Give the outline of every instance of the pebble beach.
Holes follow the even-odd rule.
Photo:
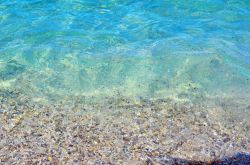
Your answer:
[[[181,104],[172,100],[146,100],[142,99],[136,102],[126,99],[107,98],[100,102],[96,103],[84,102],[84,98],[80,97],[72,99],[73,101],[62,102],[48,105],[41,105],[28,100],[32,99],[21,97],[19,93],[15,91],[1,93],[0,120],[1,127],[0,130],[0,164],[139,164],[173,164],[176,158],[188,161],[206,162],[210,162],[232,156],[236,153],[249,153],[250,149],[250,131],[249,114],[250,106],[244,107],[242,104],[233,106],[225,102],[215,106],[211,106],[199,104],[183,103]],[[233,110],[236,106],[241,111],[245,111],[245,117],[241,117],[229,112],[231,107]]]

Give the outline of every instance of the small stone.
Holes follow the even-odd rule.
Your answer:
[[[52,157],[50,156],[48,156],[48,161],[52,161]]]
[[[223,142],[226,143],[230,141],[230,139],[231,138],[227,137],[223,139]]]

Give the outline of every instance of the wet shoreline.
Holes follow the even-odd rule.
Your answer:
[[[137,164],[146,163],[150,161],[155,164],[163,164],[175,158],[182,160],[204,161],[209,162],[213,160],[219,160],[225,157],[230,157],[238,153],[249,153],[250,149],[250,143],[249,134],[250,130],[249,117],[249,107],[235,102],[223,103],[219,106],[209,106],[203,103],[179,103],[175,101],[162,99],[151,101],[132,102],[132,100],[112,98],[105,100],[99,104],[93,103],[84,103],[84,98],[79,98],[70,103],[58,103],[45,105],[33,102],[28,98],[24,99],[15,92],[11,92],[1,97],[1,104],[0,121],[2,126],[0,132],[1,139],[0,143],[2,147],[0,150],[1,163],[30,164],[30,163],[47,164],[130,164]],[[241,118],[238,114],[233,114],[236,107],[239,113],[244,113],[245,118]]]

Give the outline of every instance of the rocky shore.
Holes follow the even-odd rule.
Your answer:
[[[41,104],[30,101],[31,99],[23,97],[17,92],[12,91],[7,93],[1,93],[0,102],[0,164],[179,164],[185,160],[191,164],[198,164],[204,162],[210,163],[216,160],[221,160],[226,157],[230,157],[238,153],[249,154],[250,150],[250,129],[249,116],[250,106],[229,102],[222,102],[218,105],[186,103],[179,103],[172,100],[151,100],[141,99],[136,102],[122,98],[108,98],[100,102],[85,103],[83,98],[74,98],[72,102],[63,102],[51,104]]]

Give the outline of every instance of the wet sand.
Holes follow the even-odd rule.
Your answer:
[[[229,100],[225,100],[215,104],[209,104],[209,102],[215,103],[215,100],[197,103],[181,103],[168,99],[148,100],[142,99],[135,101],[123,98],[107,98],[97,102],[86,102],[84,97],[73,98],[69,101],[46,104],[41,104],[31,101],[29,97],[24,97],[17,92],[13,91],[1,92],[0,119],[0,164],[173,164],[174,157],[182,160],[203,161],[210,162],[240,153],[250,154],[250,129],[249,116],[250,106],[241,102]]]

